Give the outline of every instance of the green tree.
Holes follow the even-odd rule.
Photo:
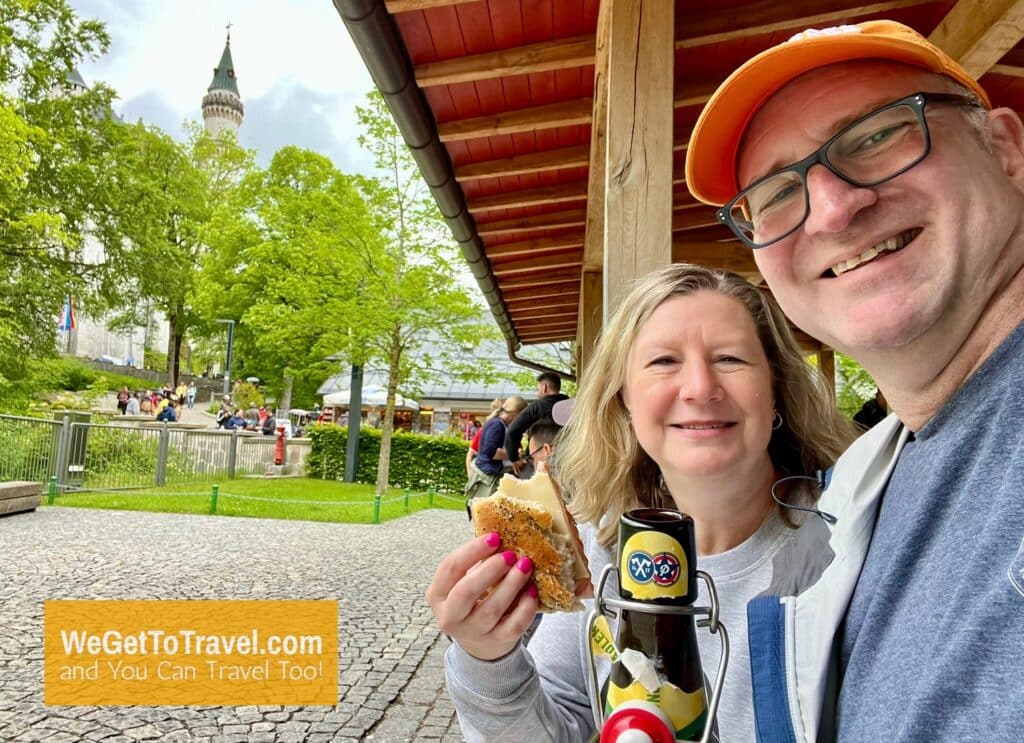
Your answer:
[[[836,352],[837,390],[837,405],[847,417],[852,418],[860,409],[865,402],[875,396],[877,386],[870,374],[857,362],[851,358]]]
[[[398,387],[411,391],[429,375],[440,373],[463,378],[478,377],[493,373],[472,355],[483,339],[495,336],[494,326],[481,320],[482,310],[457,281],[457,256],[441,217],[379,92],[370,93],[365,106],[357,107],[357,116],[363,130],[358,143],[373,154],[380,177],[360,179],[360,187],[376,222],[373,232],[348,234],[362,281],[359,290],[348,297],[349,308],[345,316],[363,318],[353,329],[353,344],[346,350],[353,363],[375,362],[388,370],[388,385],[375,492],[387,492],[395,397]]]
[[[123,309],[116,321],[123,324],[145,324],[146,318],[136,314],[154,307],[165,315],[170,326],[167,356],[168,385],[175,386],[178,378],[183,340],[189,333],[210,332],[210,317],[197,310],[198,270],[209,250],[208,241],[214,233],[214,225],[225,228],[228,223],[240,220],[235,192],[244,176],[254,168],[253,155],[240,147],[229,132],[213,140],[196,124],[187,125],[187,141],[180,145],[158,129],[139,124],[126,129],[122,153],[124,161],[132,163],[132,176],[122,186],[126,194],[121,222],[132,247],[124,280],[139,301]]]
[[[240,370],[261,377],[279,401],[288,378],[294,381],[296,397],[305,404],[312,403],[314,390],[332,368],[326,357],[349,345],[348,328],[360,321],[345,314],[352,308],[347,298],[359,289],[359,278],[350,246],[354,234],[364,234],[372,229],[369,213],[351,179],[339,172],[327,157],[295,147],[284,147],[275,154],[267,171],[253,172],[242,186],[243,196],[238,206],[248,219],[227,224],[215,223],[209,239],[213,248],[204,262],[203,301],[209,316],[236,319],[235,346]]]
[[[74,294],[80,305],[94,306],[117,301],[117,275],[127,251],[117,219],[121,194],[118,183],[125,173],[111,154],[116,147],[119,125],[110,112],[113,91],[99,84],[84,92],[69,85],[69,77],[83,58],[94,58],[105,51],[110,40],[100,22],[78,19],[65,0],[9,0],[0,4],[0,97],[0,270],[6,279],[0,287],[0,377],[23,373],[26,359],[54,353],[56,315],[66,296]]]

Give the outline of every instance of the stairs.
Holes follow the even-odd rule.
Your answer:
[[[33,511],[40,505],[42,497],[42,483],[27,481],[12,481],[10,482],[0,482],[0,516],[22,512]]]

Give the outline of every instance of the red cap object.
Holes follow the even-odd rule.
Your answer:
[[[675,743],[675,734],[663,711],[654,704],[639,702],[624,705],[616,709],[608,718],[601,732],[600,743]]]

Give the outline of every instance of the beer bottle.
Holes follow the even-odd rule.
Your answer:
[[[618,658],[613,664],[605,698],[606,716],[621,706],[639,702],[656,704],[671,721],[676,741],[699,740],[708,721],[708,705],[696,636],[695,618],[692,614],[654,613],[622,609],[617,638]],[[620,598],[655,606],[675,607],[692,605],[697,596],[694,525],[691,517],[670,509],[651,508],[631,511],[620,517],[619,554]]]

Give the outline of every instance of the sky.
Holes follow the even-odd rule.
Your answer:
[[[183,120],[202,121],[200,104],[224,48],[227,23],[231,23],[231,50],[245,115],[238,137],[243,146],[256,150],[258,162],[265,167],[276,150],[285,145],[295,145],[324,154],[343,172],[372,174],[372,161],[356,142],[358,132],[354,110],[374,85],[341,19],[330,0],[70,0],[80,18],[93,18],[104,22],[112,42],[105,56],[81,65],[80,72],[88,85],[101,80],[118,92],[115,108],[129,123],[141,118],[180,140]]]

